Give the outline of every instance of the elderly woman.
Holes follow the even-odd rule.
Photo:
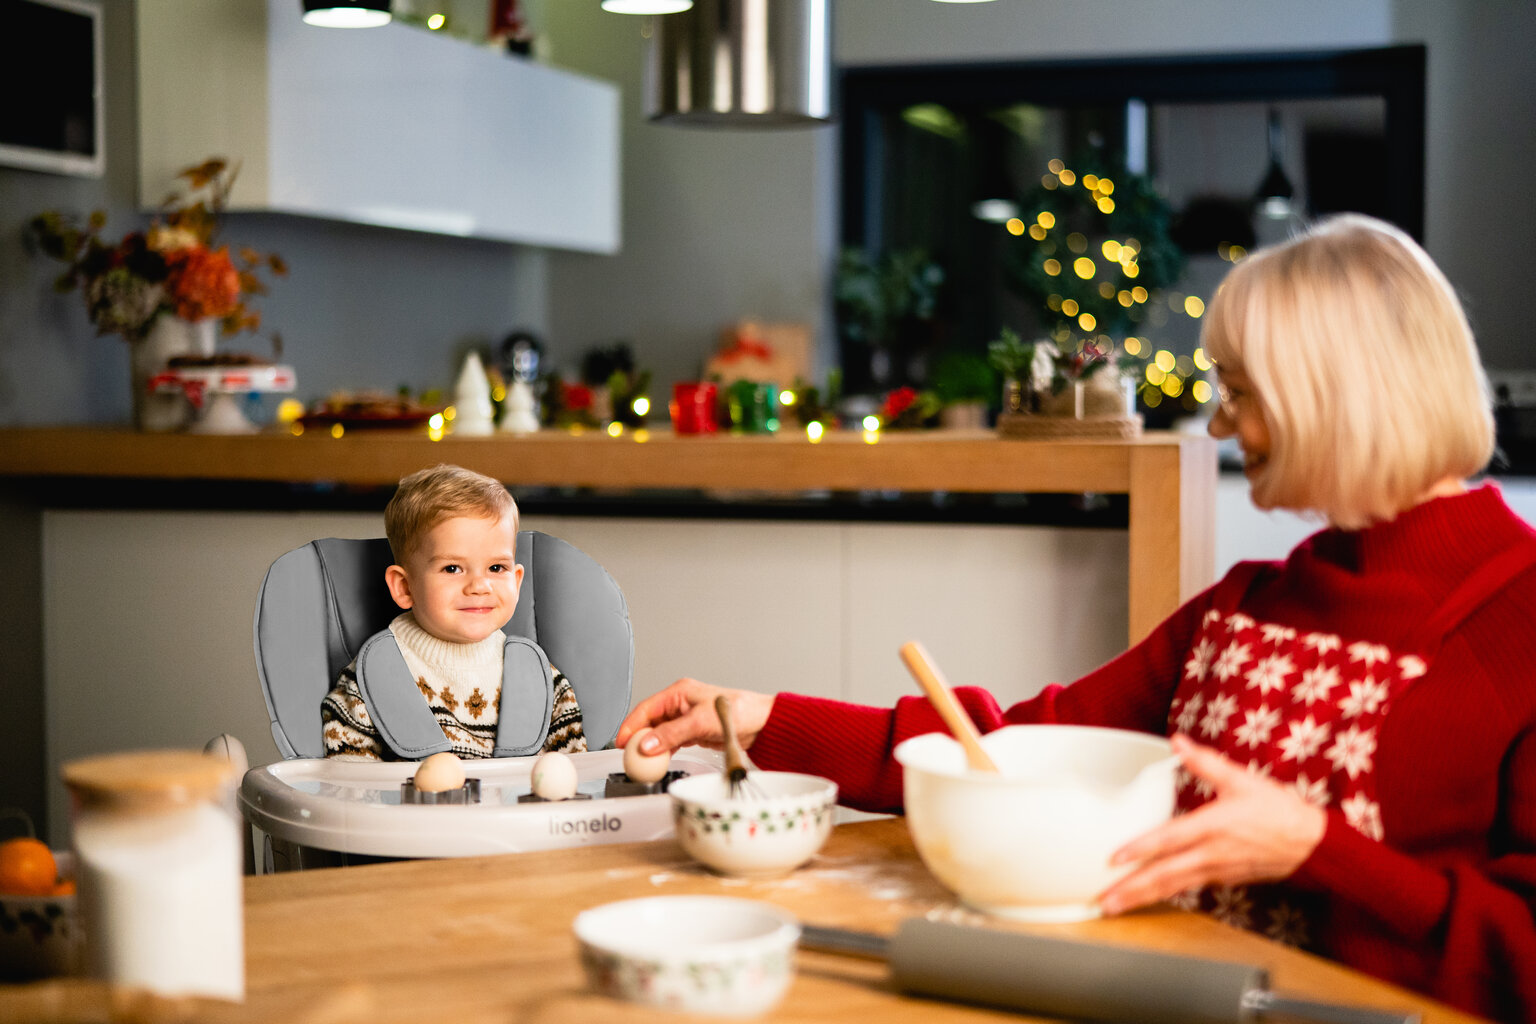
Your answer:
[[[1012,723],[1079,723],[1170,734],[1182,761],[1178,815],[1115,854],[1137,866],[1099,898],[1107,914],[1172,899],[1478,1013],[1507,1020],[1536,1019],[1536,565],[1536,532],[1509,510],[1496,487],[1467,485],[1491,457],[1493,433],[1487,386],[1464,313],[1449,283],[1419,246],[1390,224],[1346,214],[1248,259],[1232,270],[1211,305],[1202,341],[1216,364],[1220,405],[1209,426],[1213,436],[1237,438],[1255,505],[1314,513],[1328,524],[1279,563],[1244,563],[1181,608],[1134,648],[1084,678],[1003,710],[985,691],[961,688],[958,695],[984,731]],[[739,727],[759,766],[815,772],[836,780],[850,806],[899,811],[902,777],[889,752],[904,738],[943,727],[921,697],[878,709],[795,695],[729,691]],[[710,702],[719,689],[686,678],[635,706],[616,739],[652,724],[651,750],[719,739]]]

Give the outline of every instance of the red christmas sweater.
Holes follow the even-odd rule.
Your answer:
[[[1417,505],[1392,521],[1359,531],[1323,530],[1305,541],[1282,563],[1246,563],[1174,613],[1140,644],[1071,686],[1051,685],[1036,697],[1003,710],[986,691],[961,687],[960,698],[984,732],[1009,724],[1053,722],[1101,725],[1164,734],[1180,731],[1285,784],[1327,810],[1328,825],[1319,846],[1295,874],[1279,884],[1202,893],[1202,904],[1229,921],[1307,946],[1350,966],[1499,1020],[1536,1020],[1536,570],[1536,532],[1509,510],[1495,486]],[[815,772],[838,781],[844,803],[868,810],[900,811],[903,779],[889,752],[904,738],[945,728],[923,697],[904,698],[890,710],[782,693],[750,752],[759,766]],[[1187,777],[1181,778],[1180,806],[1186,810],[1210,797]]]

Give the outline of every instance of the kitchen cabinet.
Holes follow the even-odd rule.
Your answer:
[[[360,31],[305,26],[296,0],[138,0],[140,202],[147,209],[157,208],[172,189],[177,171],[219,154],[242,165],[228,209],[276,212],[599,253],[619,250],[619,94],[616,86],[401,23]]]

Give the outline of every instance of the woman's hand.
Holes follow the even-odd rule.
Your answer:
[[[1142,862],[1099,897],[1102,911],[1112,914],[1165,900],[1185,891],[1211,885],[1231,885],[1287,878],[1304,862],[1324,836],[1327,814],[1291,789],[1247,769],[1182,735],[1173,737],[1173,745],[1185,768],[1196,778],[1206,780],[1215,790],[1215,799],[1191,812],[1175,818],[1126,844],[1110,860],[1115,864]]]
[[[748,748],[766,723],[773,707],[774,696],[743,690],[730,690],[710,685],[691,678],[684,678],[637,704],[622,723],[615,739],[615,746],[624,747],[635,732],[647,726],[654,727],[652,734],[641,741],[640,752],[649,755],[691,744],[720,748],[723,738],[715,703],[716,697],[723,694],[730,700],[733,724],[741,748]]]

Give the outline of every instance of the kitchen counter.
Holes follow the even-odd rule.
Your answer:
[[[393,486],[404,474],[437,462],[457,463],[495,477],[512,486],[771,492],[884,490],[983,494],[1084,493],[1128,496],[1130,640],[1135,640],[1214,578],[1212,528],[1216,479],[1215,443],[1207,437],[1155,432],[1129,441],[1002,441],[989,432],[886,432],[871,444],[858,432],[837,432],[814,444],[798,433],[756,436],[678,436],[666,431],[631,431],[617,438],[593,430],[581,434],[548,430],[529,437],[445,438],[438,442],[419,432],[354,431],[336,439],[327,434],[220,436],[143,433],[93,428],[0,429],[0,478],[31,480],[279,482],[367,487]]]
[[[545,433],[530,437],[446,438],[394,431],[248,436],[163,435],[71,427],[0,430],[0,552],[12,568],[0,585],[0,608],[11,628],[10,664],[23,684],[0,693],[0,771],[17,782],[12,800],[62,840],[69,806],[55,776],[62,760],[124,746],[196,746],[226,730],[241,737],[256,762],[276,757],[250,655],[252,604],[268,565],[280,554],[320,536],[381,536],[383,504],[401,475],[440,461],[460,463],[504,480],[524,504],[525,524],[575,543],[606,567],[626,593],[636,634],[635,700],[686,674],[772,692],[787,689],[882,706],[911,691],[894,652],[905,641],[921,638],[955,680],[977,681],[1006,701],[1025,699],[1050,682],[1074,679],[1112,657],[1214,577],[1216,459],[1208,438],[1155,434],[1131,442],[1005,442],[985,433],[890,433],[867,445],[860,434],[836,434],[813,446],[803,435],[696,437]],[[966,519],[956,506],[994,502],[1007,515],[1051,506],[1055,517]],[[927,506],[926,519],[901,521],[882,513],[892,505]],[[821,501],[836,514],[804,517],[795,508]],[[1108,503],[1118,519],[1078,508]]]

